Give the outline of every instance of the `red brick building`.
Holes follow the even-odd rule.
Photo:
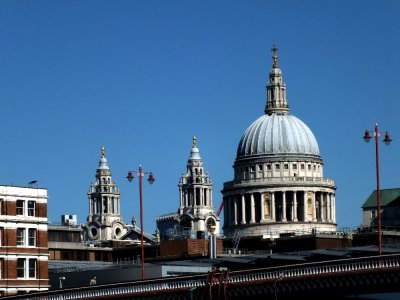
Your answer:
[[[0,295],[5,295],[25,293],[34,291],[45,290],[49,289],[48,274],[48,249],[47,226],[48,221],[47,216],[47,189],[30,187],[0,186]]]

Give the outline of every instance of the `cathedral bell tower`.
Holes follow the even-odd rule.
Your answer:
[[[85,240],[98,241],[119,240],[128,230],[127,226],[124,223],[120,211],[120,192],[115,181],[113,183],[110,169],[105,154],[105,150],[103,146],[101,152],[101,156],[96,173],[96,181],[91,184],[88,191],[89,209],[89,214],[87,218],[87,222],[84,227],[84,234]]]
[[[215,213],[213,208],[212,189],[212,182],[208,174],[204,170],[203,164],[197,144],[197,139],[193,136],[193,144],[187,164],[187,172],[181,176],[179,184],[180,199],[179,214],[179,224],[182,229],[196,234],[197,238],[203,238],[208,230],[212,227],[214,231],[213,234],[219,235],[219,218]]]

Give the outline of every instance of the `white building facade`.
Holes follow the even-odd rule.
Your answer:
[[[323,172],[323,161],[320,155],[318,143],[313,133],[301,120],[290,114],[286,96],[286,85],[283,80],[281,71],[278,66],[277,48],[273,47],[273,64],[267,85],[267,101],[263,115],[253,122],[246,130],[242,136],[238,146],[236,159],[234,163],[234,180],[225,183],[222,191],[224,204],[224,235],[233,236],[238,230],[241,235],[250,236],[277,237],[283,234],[295,235],[319,231],[336,231],[335,200],[335,186],[333,180],[325,178]]]

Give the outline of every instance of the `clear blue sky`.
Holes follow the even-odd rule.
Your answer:
[[[214,184],[214,204],[216,211],[220,203],[223,183],[232,179],[237,145],[244,130],[263,113],[266,98],[265,85],[272,62],[270,49],[274,43],[279,47],[279,62],[287,87],[287,95],[292,114],[299,118],[309,126],[317,138],[324,163],[325,177],[334,179],[337,187],[336,199],[338,227],[355,227],[361,223],[363,202],[376,187],[374,142],[366,145],[362,139],[363,132],[378,123],[381,131],[389,130],[393,140],[389,148],[380,143],[381,188],[399,188],[400,144],[400,1],[351,1],[347,0],[327,1],[110,1],[35,1],[1,0],[0,5],[0,184],[26,186],[30,180],[38,180],[39,186],[48,189],[48,217],[51,222],[59,223],[61,214],[76,214],[80,223],[85,222],[88,211],[87,191],[95,175],[103,145],[114,177],[120,187],[123,216],[128,223],[133,215],[139,219],[138,181],[129,184],[125,178],[129,169],[136,170],[141,163],[144,170],[154,172],[156,180],[153,186],[145,184],[143,195],[146,232],[154,232],[156,216],[178,210],[179,203],[178,181],[186,166],[192,143],[192,136],[196,134],[201,155]]]

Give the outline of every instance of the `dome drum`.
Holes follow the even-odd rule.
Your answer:
[[[297,161],[293,162],[271,161],[273,162],[260,163],[255,162],[247,164],[242,164],[234,167],[235,174],[234,180],[237,182],[244,181],[248,182],[250,181],[263,179],[264,180],[298,181],[306,181],[311,179],[309,178],[315,178],[320,181],[323,176],[323,166],[321,163],[301,162]]]
[[[287,178],[287,180],[282,180],[278,179],[274,180],[265,180],[261,179],[256,181],[233,181],[225,182],[223,187],[225,192],[228,196],[230,190],[239,191],[243,188],[243,191],[248,191],[250,187],[252,190],[256,190],[265,191],[272,188],[296,188],[300,187],[317,188],[323,188],[336,189],[336,187],[333,180],[324,178],[320,180],[313,178],[309,178],[309,180],[291,180],[291,178]]]
[[[234,166],[243,164],[247,164],[248,162],[255,163],[264,163],[285,161],[290,162],[302,162],[306,163],[308,162],[323,163],[323,162],[320,156],[313,155],[309,155],[294,153],[288,153],[283,155],[281,154],[265,154],[249,155],[242,157],[238,157],[235,161]]]

